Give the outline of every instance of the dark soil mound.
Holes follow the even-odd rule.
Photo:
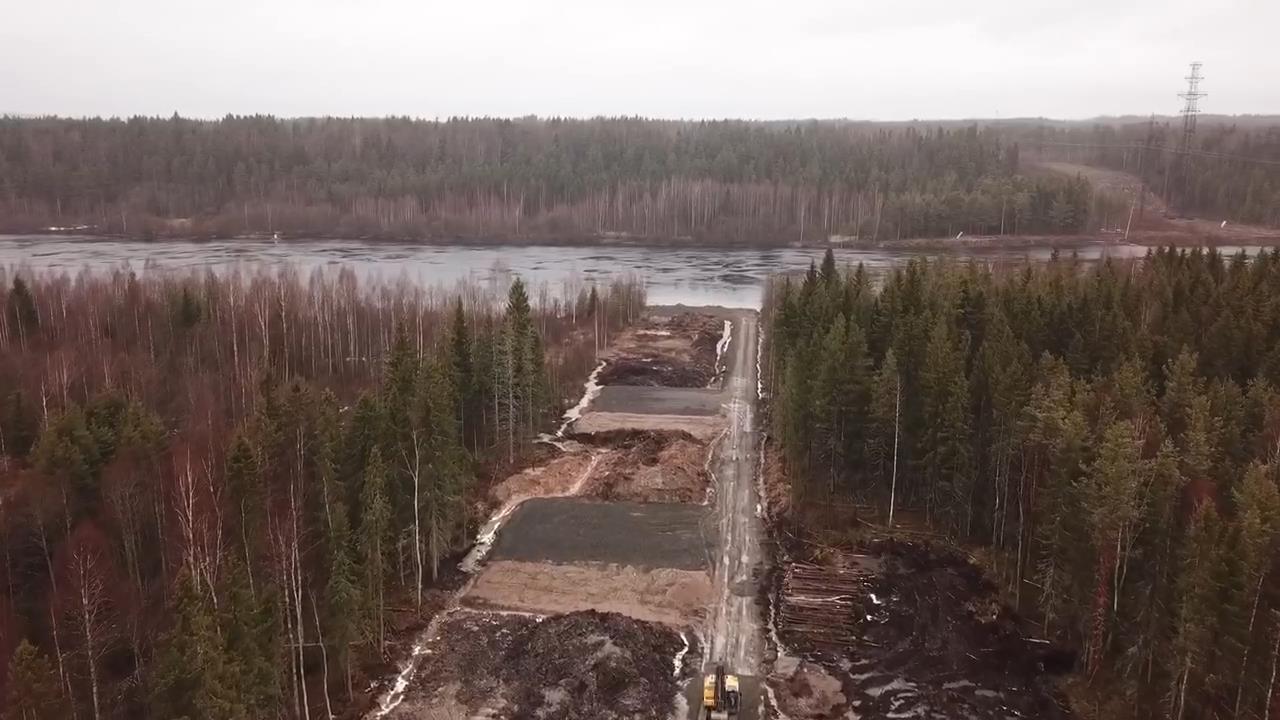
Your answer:
[[[467,613],[450,618],[442,632],[441,645],[418,675],[425,687],[414,688],[415,696],[457,685],[456,700],[473,712],[486,707],[498,717],[515,720],[636,719],[666,720],[682,683],[673,674],[673,657],[685,646],[678,633],[664,626],[640,621],[616,614],[585,611],[538,619],[528,616]]]
[[[714,376],[714,346],[712,352],[712,360],[710,364],[691,364],[677,359],[656,355],[619,358],[610,361],[598,376],[598,383],[605,386],[613,385],[663,387],[705,387]]]

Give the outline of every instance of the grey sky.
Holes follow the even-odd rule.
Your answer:
[[[666,117],[848,117],[866,119],[1043,116],[1076,118],[1107,114],[1174,113],[1187,61],[1205,62],[1205,111],[1216,113],[1280,113],[1280,55],[1276,45],[1280,0],[772,0],[542,0],[203,0],[0,0],[0,113],[84,115],[273,113],[279,115],[558,115],[635,114]]]

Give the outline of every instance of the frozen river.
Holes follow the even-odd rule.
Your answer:
[[[392,280],[402,277],[425,284],[451,284],[464,278],[482,282],[503,280],[508,273],[517,273],[532,285],[547,283],[554,289],[569,281],[605,281],[611,277],[635,272],[646,280],[650,304],[722,305],[728,307],[759,307],[765,277],[781,271],[798,271],[821,259],[822,248],[730,249],[621,246],[541,246],[429,245],[411,243],[326,240],[274,242],[269,240],[169,241],[153,242],[59,236],[0,236],[0,265],[77,273],[83,269],[192,270],[293,265],[299,269],[351,267],[358,275]],[[916,256],[969,258],[989,262],[1045,261],[1052,251],[1044,246],[1011,249],[936,251],[866,249],[837,249],[840,264],[864,263],[875,273]],[[1082,259],[1142,256],[1148,248],[1122,244],[1095,244],[1077,249]]]

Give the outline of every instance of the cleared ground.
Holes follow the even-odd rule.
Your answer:
[[[693,627],[705,616],[712,597],[710,577],[706,572],[663,568],[647,569],[615,564],[595,563],[559,564],[511,561],[491,561],[484,569],[463,597],[463,606],[478,609],[514,610],[548,615],[593,609],[618,613],[644,621],[663,623],[672,627]]]
[[[574,422],[571,429],[574,435],[592,435],[632,431],[665,432],[683,432],[703,442],[712,440],[722,433],[726,425],[725,417],[717,415],[703,416],[588,411],[581,419]]]
[[[605,386],[589,406],[592,411],[603,412],[620,412],[648,414],[710,416],[721,413],[724,400],[723,393],[716,389],[622,386]]]
[[[717,376],[716,349],[723,331],[723,321],[706,313],[672,309],[668,312],[655,312],[638,325],[623,332],[603,357],[609,362],[599,377],[599,383],[608,386],[654,386],[704,388]]]
[[[841,708],[856,707],[861,717],[959,717],[980,720],[1049,719],[1070,717],[1059,703],[1052,685],[1052,674],[1070,669],[1075,657],[1047,643],[1028,638],[1033,631],[1002,603],[997,589],[964,557],[953,551],[903,541],[873,541],[859,553],[834,556],[828,550],[825,564],[788,565],[778,587],[778,637],[784,645],[767,679],[781,711],[792,720],[828,718]]]
[[[670,503],[601,502],[574,498],[541,498],[527,501],[518,508],[502,530],[490,554],[491,560],[512,560],[525,562],[570,563],[588,562],[620,564],[641,568],[669,568],[704,572],[709,568],[714,529],[707,508],[697,505]]]

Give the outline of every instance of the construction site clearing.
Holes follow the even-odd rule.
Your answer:
[[[721,355],[728,343],[729,324],[713,314],[656,311],[617,338],[586,391],[586,407],[570,413],[560,434],[546,439],[540,462],[495,484],[488,499],[493,515],[462,567],[469,576],[420,639],[399,691],[388,692],[374,716],[404,718],[669,718],[683,703],[682,692],[701,668],[698,633],[714,600],[711,555],[716,529],[709,502],[713,495],[709,468],[717,437],[726,429]]]
[[[997,590],[968,559],[955,551],[929,544],[884,539],[869,542],[855,550],[794,558],[776,571],[773,592],[777,653],[766,680],[780,713],[793,720],[844,717],[896,717],[998,719],[1070,717],[1053,684],[1056,676],[1072,669],[1073,654],[1027,635],[1026,624],[1001,602]]]

